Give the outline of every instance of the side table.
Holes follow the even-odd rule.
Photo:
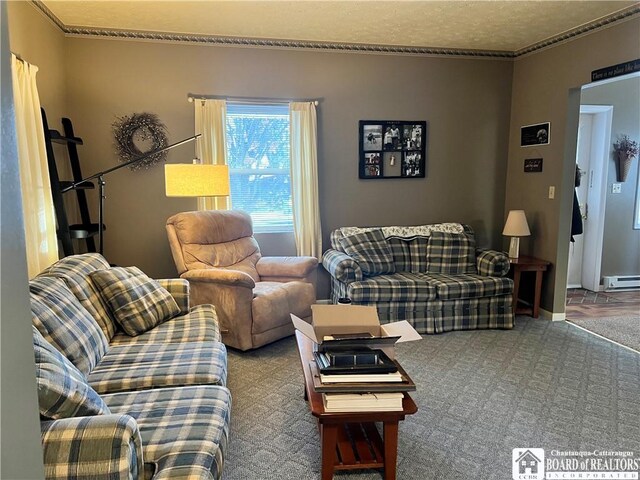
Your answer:
[[[513,308],[514,314],[526,314],[530,315],[534,318],[538,318],[541,293],[543,272],[548,269],[550,262],[530,256],[520,256],[516,259],[510,258],[511,267],[511,271],[513,275],[514,284],[513,297]],[[521,272],[535,272],[535,287],[533,303],[529,306],[518,307],[518,303],[521,277]]]

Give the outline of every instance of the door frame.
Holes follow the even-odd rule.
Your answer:
[[[587,180],[591,186],[585,202],[588,206],[589,228],[585,230],[583,248],[581,282],[583,288],[594,291],[601,291],[600,278],[604,235],[606,200],[606,194],[608,178],[607,161],[610,155],[609,148],[611,141],[611,134],[613,115],[613,105],[584,105],[580,104],[580,114],[593,114],[590,159],[590,171]]]

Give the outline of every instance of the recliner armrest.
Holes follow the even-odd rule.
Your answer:
[[[318,265],[318,261],[315,257],[305,256],[288,257],[278,256],[260,258],[256,264],[256,269],[260,277],[265,277],[266,281],[270,277],[275,277],[280,279],[285,278],[291,278],[291,280],[302,279],[306,279],[309,275],[314,273]]]
[[[68,418],[41,422],[41,427],[45,478],[86,478],[110,480],[131,480],[143,476],[144,472],[141,436],[135,419],[128,415],[111,414]]]
[[[477,256],[477,270],[480,275],[500,277],[507,275],[510,269],[510,264],[508,256],[502,252],[494,250],[477,250],[476,254]]]
[[[244,272],[237,270],[232,270],[217,268],[212,268],[208,269],[199,269],[186,271],[180,277],[191,282],[216,283],[232,286],[246,287],[252,290],[255,286],[255,281],[251,276]]]
[[[359,281],[363,279],[363,273],[358,263],[345,253],[330,249],[323,254],[322,264],[332,277],[344,283],[350,283],[355,281]]]

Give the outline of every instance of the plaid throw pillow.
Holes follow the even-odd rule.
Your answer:
[[[452,274],[477,273],[476,265],[475,242],[473,235],[448,233],[442,232],[432,232],[429,238],[427,249],[427,263],[426,272],[431,273]]]
[[[69,289],[62,279],[44,276],[37,277],[29,282],[32,318],[33,324],[47,341],[51,344],[85,375],[90,373],[107,351],[108,347],[108,341],[100,327]]]
[[[362,270],[365,276],[370,276],[395,273],[396,272],[392,251],[380,228],[367,231],[343,237],[339,240],[342,249],[358,263]]]
[[[35,356],[37,386],[40,414],[49,419],[56,419],[94,415],[109,414],[110,410],[101,397],[87,383],[81,372],[65,357],[48,342],[43,337],[37,329],[33,326],[33,340]]]
[[[160,286],[158,282],[150,278],[136,267],[115,267],[109,269],[97,271],[90,273],[90,277],[100,292],[100,294],[108,306],[113,319],[121,326],[125,333],[131,336],[136,336],[145,332],[179,314],[180,310],[175,300],[167,290]]]

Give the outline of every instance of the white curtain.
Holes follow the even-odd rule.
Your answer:
[[[225,140],[226,132],[226,100],[207,99],[205,100],[195,100],[195,133],[203,135],[197,140],[198,150],[198,156],[204,164],[226,165],[226,144]],[[227,210],[231,208],[230,196],[224,197],[198,197],[198,210]]]
[[[322,252],[322,238],[319,205],[317,155],[317,121],[315,104],[311,102],[291,102],[290,107],[291,178],[292,186],[292,197],[294,232],[298,255],[304,255],[313,256],[320,259]]]
[[[37,67],[22,61],[12,54],[12,78],[15,112],[15,120],[18,149],[20,177],[26,240],[26,248],[29,278],[31,278],[58,259],[58,245],[56,233],[56,223],[49,176],[43,127],[36,81]]]

